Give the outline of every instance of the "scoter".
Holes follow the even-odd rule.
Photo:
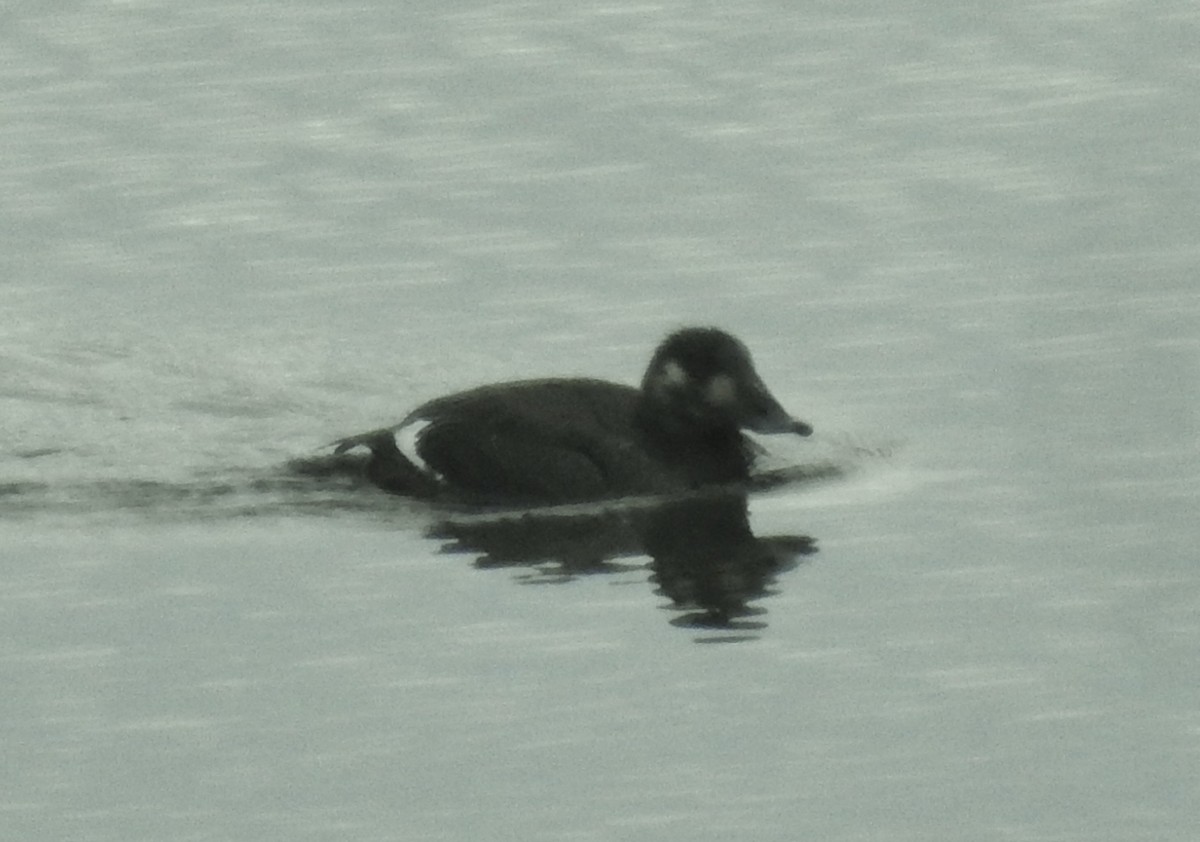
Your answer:
[[[747,347],[728,333],[713,327],[688,327],[670,334],[655,350],[639,388],[586,378],[524,380],[485,386],[435,399],[417,408],[396,425],[335,441],[337,455],[361,446],[370,450],[366,476],[385,491],[421,498],[476,504],[555,504],[682,492],[708,486],[749,481],[759,449],[742,431],[809,436],[813,428],[787,413],[757,374]]]

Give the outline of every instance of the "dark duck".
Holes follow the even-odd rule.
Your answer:
[[[655,350],[639,388],[591,379],[540,379],[490,385],[436,399],[417,408],[397,425],[342,439],[335,443],[338,455],[360,446],[371,450],[366,472],[373,483],[390,492],[424,498],[476,504],[554,504],[643,495],[671,494],[713,485],[744,483],[750,479],[758,447],[741,432],[808,436],[813,429],[784,410],[755,371],[748,348],[730,334],[714,328],[684,328],[668,336]]]

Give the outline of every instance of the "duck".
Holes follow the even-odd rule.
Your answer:
[[[395,425],[340,439],[331,443],[337,456],[360,447],[369,451],[365,475],[375,486],[392,493],[431,500],[490,505],[522,504],[551,505],[638,496],[671,494],[749,481],[761,448],[743,433],[810,435],[814,428],[788,414],[757,373],[748,348],[732,335],[716,327],[687,327],[672,332],[656,347],[638,387],[587,378],[554,378],[513,381],[479,387],[438,398],[421,405]]]

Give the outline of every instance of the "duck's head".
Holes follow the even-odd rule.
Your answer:
[[[811,426],[794,418],[779,404],[755,370],[749,350],[736,338],[716,328],[684,328],[670,335],[660,344],[652,358],[642,382],[643,396],[649,410],[701,432],[741,429],[762,433],[792,433],[808,437],[812,432]]]

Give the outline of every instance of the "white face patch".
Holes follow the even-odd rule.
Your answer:
[[[424,418],[418,418],[394,430],[394,436],[397,448],[404,457],[421,471],[442,480],[441,476],[429,466],[427,462],[419,455],[418,446],[421,435],[432,422]]]
[[[737,398],[737,389],[733,379],[729,376],[724,374],[717,374],[707,384],[704,391],[704,399],[711,406],[724,407],[733,405]]]
[[[660,382],[665,386],[674,388],[685,384],[689,379],[687,373],[679,363],[671,359],[663,365],[659,378]]]

